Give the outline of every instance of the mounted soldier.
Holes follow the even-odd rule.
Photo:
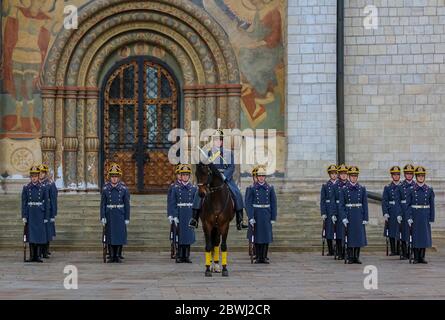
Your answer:
[[[384,187],[382,199],[382,213],[384,217],[385,221],[385,227],[384,236],[388,237],[390,242],[390,256],[400,255],[400,246],[401,244],[398,238],[400,226],[399,225],[402,221],[401,199],[400,178],[401,169],[397,166],[393,166],[390,170],[390,174],[393,181],[388,185]]]
[[[25,262],[43,262],[40,257],[41,248],[48,243],[47,230],[46,226],[50,219],[51,214],[50,209],[49,189],[39,181],[40,170],[38,166],[32,166],[29,171],[31,181],[23,187],[21,200],[22,208],[22,218],[23,222],[27,228],[27,239],[29,243],[30,251],[30,259]]]
[[[322,186],[320,196],[320,210],[323,221],[324,226],[323,230],[324,236],[327,240],[328,248],[328,256],[334,256],[334,251],[333,240],[336,240],[336,236],[334,237],[336,233],[337,209],[335,198],[336,187],[337,181],[337,165],[331,165],[327,168],[327,172],[329,176],[329,180],[324,184]]]
[[[208,156],[221,174],[223,180],[229,187],[235,205],[236,221],[237,229],[247,228],[247,225],[243,225],[243,211],[244,207],[243,202],[242,195],[237,185],[233,179],[233,175],[235,170],[234,155],[230,150],[223,147],[223,142],[224,134],[221,129],[217,129],[213,135],[213,148],[208,152]],[[193,216],[189,224],[190,227],[197,228],[198,226],[199,212],[202,205],[202,199],[197,192],[197,196],[194,200],[193,211]]]
[[[120,181],[122,175],[122,171],[119,165],[115,163],[112,163],[108,172],[109,180],[103,188],[101,199],[100,214],[101,223],[105,228],[107,243],[109,245],[110,253],[109,263],[120,263],[123,245],[127,245],[127,226],[130,221],[130,194],[128,189],[124,183]]]

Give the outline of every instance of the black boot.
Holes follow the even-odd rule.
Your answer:
[[[115,247],[114,245],[113,254],[114,252],[114,257],[113,259],[115,263],[121,263],[121,261],[118,254],[121,246],[117,245]]]
[[[328,252],[327,256],[332,256],[334,255],[333,244],[333,240],[329,239],[327,239]]]
[[[184,246],[185,255],[184,258],[184,262],[187,263],[192,263],[192,261],[190,259],[190,245],[185,245],[187,246]]]
[[[354,253],[355,263],[357,264],[361,264],[363,263],[359,260],[360,254],[360,250],[361,248],[359,247],[357,248],[355,248],[355,255]]]
[[[391,238],[391,237],[389,238],[390,242],[390,252],[389,256],[394,256],[398,254],[396,254],[395,243],[395,238]]]
[[[118,258],[122,260],[123,259],[125,259],[122,254],[123,248],[123,246],[119,246],[118,248],[118,252],[117,254]]]
[[[269,262],[268,254],[269,244],[266,244],[265,247],[265,259],[266,263],[270,263]]]
[[[32,261],[35,262],[41,263],[44,261],[42,260],[41,260],[40,256],[41,246],[40,244],[36,244],[35,243],[34,248],[33,252],[34,250],[33,256],[34,256]]]
[[[183,257],[184,251],[183,247],[184,247],[183,245],[179,245],[178,247],[178,251],[176,255],[176,259],[175,262],[177,263],[181,263],[185,262],[182,260],[184,259]]]
[[[414,254],[413,264],[415,264],[420,263],[419,258],[419,249],[417,248],[413,248],[413,256]]]
[[[336,239],[336,243],[337,259],[339,260],[343,260],[344,258],[344,254],[343,250],[342,239]]]
[[[108,251],[107,249],[107,259],[112,259],[112,247],[109,243],[107,246]]]
[[[49,259],[50,258],[48,254],[48,251],[49,243],[41,245],[41,257],[45,259]]]
[[[107,245],[108,249],[108,254],[107,263],[114,263],[114,246],[109,244]]]
[[[401,241],[401,260],[405,260],[409,258],[408,256],[407,249],[407,245],[405,241]]]
[[[267,254],[268,244],[263,244],[263,249],[262,247],[263,253],[262,255],[263,261],[264,264],[269,264],[269,262],[267,258]]]
[[[29,259],[28,259],[24,262],[28,263],[32,262],[34,258],[34,244],[30,243],[29,244]]]
[[[248,226],[244,224],[243,223],[243,210],[240,210],[236,211],[236,220],[237,230],[240,230],[248,228]]]
[[[261,263],[261,245],[256,243],[255,244],[255,262],[256,264]]]
[[[189,227],[194,228],[198,228],[199,215],[200,211],[197,209],[193,209],[192,212],[192,217],[190,221],[189,222]]]
[[[396,253],[399,257],[401,254],[401,240],[397,240],[396,243]]]
[[[355,248],[347,248],[347,258],[348,264],[353,264],[354,262],[354,251],[353,249]]]
[[[426,248],[421,248],[420,251],[420,263],[426,264],[428,263],[425,259]]]

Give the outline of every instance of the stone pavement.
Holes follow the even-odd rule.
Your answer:
[[[210,278],[204,278],[203,265],[204,258],[202,253],[192,252],[193,264],[176,264],[169,258],[169,253],[125,252],[125,264],[101,264],[101,252],[54,252],[54,257],[44,264],[25,264],[21,261],[23,253],[15,251],[2,251],[0,263],[0,299],[194,299],[374,299],[445,299],[445,252],[427,252],[427,258],[430,263],[426,265],[409,265],[407,261],[401,261],[396,257],[385,257],[374,252],[367,254],[365,249],[362,259],[364,265],[346,265],[329,257],[322,257],[320,253],[270,253],[271,265],[251,265],[247,254],[238,252],[229,256],[230,277],[222,278],[219,273]],[[79,275],[78,290],[66,290],[63,285],[64,278],[63,269],[68,264],[75,265],[78,269]],[[378,269],[378,290],[364,290],[363,281],[366,275],[362,273],[366,265],[375,265]]]

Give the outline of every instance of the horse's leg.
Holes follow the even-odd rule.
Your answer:
[[[211,254],[212,246],[211,235],[212,229],[211,225],[210,228],[207,222],[205,224],[203,220],[203,228],[205,239],[205,262],[206,266],[205,275],[207,277],[211,277],[212,273],[210,269],[211,261]]]
[[[220,229],[222,238],[221,244],[222,258],[222,276],[227,277],[229,274],[227,268],[227,256],[228,252],[227,243],[227,239],[229,227],[229,222],[231,221],[227,221],[227,222],[223,228]]]
[[[220,236],[218,228],[214,227],[212,231],[212,239],[213,253],[213,257],[212,272],[219,273],[221,272],[221,269],[219,263],[220,243]]]

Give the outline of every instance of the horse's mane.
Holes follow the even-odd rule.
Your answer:
[[[222,179],[222,175],[221,173],[216,167],[214,163],[205,164],[201,162],[200,162],[197,167],[197,171],[199,171],[203,170],[203,167],[208,166],[213,176],[214,176],[218,177]]]

